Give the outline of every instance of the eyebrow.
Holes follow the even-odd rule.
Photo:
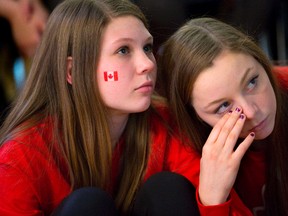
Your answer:
[[[245,72],[242,78],[241,77],[240,85],[242,86],[247,78],[249,74],[252,69],[252,67],[249,67]],[[211,106],[215,104],[217,104],[225,100],[225,98],[222,98],[218,99],[209,103],[208,105],[203,108],[206,109],[207,109]]]
[[[251,67],[247,68],[247,69],[244,74],[240,82],[240,85],[243,85],[249,74],[249,73],[253,68],[254,67]]]
[[[134,39],[132,38],[121,38],[119,39],[118,39],[112,42],[112,44],[115,44],[121,42],[131,42],[132,41],[133,43]],[[153,42],[153,37],[152,36],[148,36],[144,41],[147,42],[151,42],[149,41]]]

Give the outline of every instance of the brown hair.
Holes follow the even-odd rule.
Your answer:
[[[212,65],[212,61],[221,53],[225,50],[233,52],[248,54],[256,59],[263,67],[267,73],[276,95],[277,103],[276,125],[271,137],[273,141],[268,147],[269,151],[268,160],[269,165],[268,170],[266,189],[266,213],[273,215],[288,215],[288,207],[287,203],[288,197],[288,172],[287,159],[288,147],[287,143],[288,139],[287,134],[284,130],[285,126],[285,122],[288,118],[287,113],[288,113],[287,98],[278,85],[272,73],[270,62],[264,53],[254,41],[246,35],[231,26],[212,18],[200,18],[190,20],[185,24],[166,41],[163,46],[163,51],[159,58],[158,64],[159,68],[158,72],[160,82],[159,86],[167,98],[172,110],[176,116],[176,120],[180,128],[193,143],[192,147],[200,153],[205,142],[212,128],[200,119],[191,104],[192,99],[191,94],[196,79],[201,72]]]
[[[98,61],[103,29],[115,18],[128,15],[138,18],[147,28],[147,22],[141,10],[128,0],[67,0],[57,6],[50,16],[40,45],[35,56],[30,73],[24,88],[2,128],[0,141],[1,145],[10,138],[37,124],[44,119],[53,117],[54,135],[68,165],[71,183],[73,189],[85,186],[94,186],[109,190],[111,178],[112,147],[107,117],[107,110],[100,96],[97,84],[96,68]],[[115,198],[118,208],[124,212],[128,211],[145,169],[147,161],[149,137],[148,116],[151,109],[149,108],[146,112],[131,114],[128,120],[125,137],[125,151],[122,157],[123,162]],[[73,85],[69,84],[66,80],[67,57],[72,56],[72,63]]]

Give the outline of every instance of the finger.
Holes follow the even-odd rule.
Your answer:
[[[23,15],[25,19],[24,19],[26,22],[30,20],[31,16],[32,11],[33,13],[32,6],[32,1],[30,0],[22,0],[18,2],[19,10],[20,10],[19,12],[23,14],[21,15]]]
[[[246,119],[246,116],[242,113],[241,113],[235,123],[233,127],[228,135],[223,148],[223,151],[230,155],[234,150],[235,148],[235,146],[242,130]]]
[[[237,107],[230,115],[230,116],[221,129],[220,133],[217,139],[217,143],[219,143],[223,145],[226,143],[228,137],[236,124],[236,123],[239,119],[241,114],[241,109]],[[239,137],[231,137],[229,141],[233,141],[235,142],[234,145]],[[237,130],[240,127],[236,127]],[[234,140],[231,139],[234,138]],[[241,127],[241,129],[240,132],[242,129]]]
[[[233,155],[233,158],[234,156],[236,160],[240,161],[243,157],[246,152],[253,142],[253,141],[255,137],[255,134],[256,133],[252,132],[243,140],[245,141],[241,142],[235,151]]]
[[[207,139],[207,143],[212,143],[216,142],[217,139],[223,126],[229,118],[231,113],[226,113],[216,124],[211,131]]]

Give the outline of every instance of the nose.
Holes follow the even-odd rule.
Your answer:
[[[137,63],[138,65],[137,73],[140,74],[146,73],[150,73],[154,71],[156,71],[156,61],[154,56],[153,53],[149,53],[141,52],[139,55]]]
[[[39,35],[43,36],[42,35],[46,27],[46,25],[48,18],[48,14],[44,12],[42,14],[41,13],[37,19],[35,16],[35,24],[39,34]]]
[[[30,15],[31,21],[37,30],[41,36],[46,26],[47,21],[48,19],[49,13],[45,6],[41,3],[43,2],[32,2],[30,6]]]
[[[240,103],[237,105],[240,106],[242,108],[243,112],[246,116],[247,119],[252,119],[254,118],[256,114],[259,109],[257,105],[254,100],[252,100],[248,98],[243,98],[245,99],[242,99]]]

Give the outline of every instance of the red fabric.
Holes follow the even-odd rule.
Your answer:
[[[47,147],[45,142],[49,139],[50,133],[49,129],[45,131],[45,123],[35,128],[30,129],[30,136],[25,136],[9,141],[2,146],[0,150],[0,215],[15,216],[32,216],[49,215],[54,208],[60,203],[62,199],[70,193],[70,185],[65,174],[65,167],[60,161],[60,166],[57,166],[52,154]]]
[[[253,214],[256,216],[264,216],[264,205],[263,207],[264,199],[264,194],[265,186],[266,178],[265,180],[266,166],[266,162],[265,155],[264,151],[255,152],[248,150],[248,151],[243,158],[241,162],[241,165],[239,170],[237,179],[235,183],[235,188],[237,188],[238,193],[245,202],[247,207],[253,210]]]
[[[275,66],[273,67],[273,71],[276,75],[276,76],[278,79],[280,83],[280,85],[287,89],[288,89],[288,66]]]
[[[0,215],[11,216],[32,216],[49,215],[61,201],[65,197],[70,194],[70,184],[67,177],[67,172],[65,168],[65,164],[59,160],[58,167],[54,156],[47,147],[46,143],[50,136],[51,131],[47,125],[43,124],[30,130],[31,134],[16,139],[8,142],[1,147],[0,152]],[[197,188],[199,181],[199,172],[200,156],[190,149],[184,147],[176,137],[169,137],[166,129],[158,118],[154,116],[151,122],[152,140],[152,146],[144,181],[148,179],[153,174],[164,170],[171,171],[184,175],[191,181],[193,185]],[[228,215],[239,216],[252,215],[251,211],[244,205],[233,189],[230,195],[230,199],[225,203],[215,206],[202,206],[196,192],[196,195],[201,215],[223,216]],[[117,166],[121,152],[121,145],[116,148],[113,161],[115,172],[117,172]],[[165,110],[161,110],[162,116],[167,119],[168,115]],[[243,186],[245,188],[238,188],[244,190],[251,187]]]

